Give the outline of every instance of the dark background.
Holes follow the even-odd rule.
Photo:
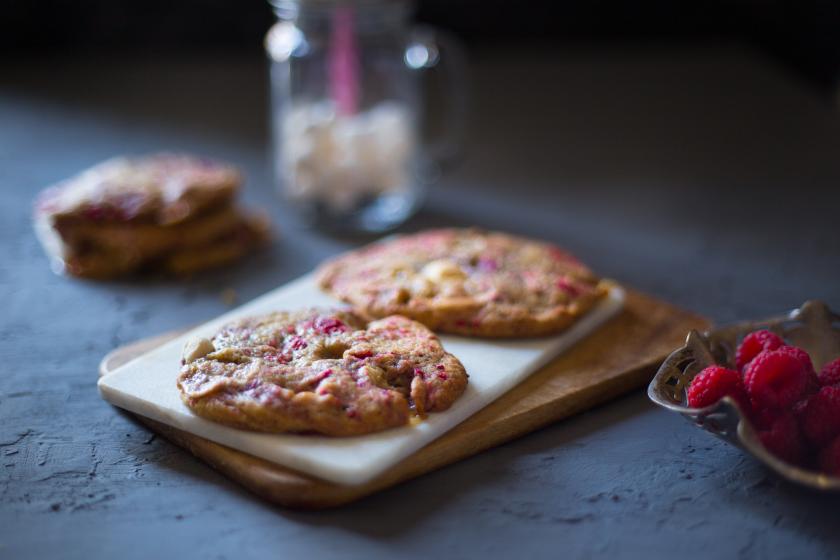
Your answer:
[[[631,2],[620,0],[567,1],[537,0],[514,2],[507,0],[423,0],[418,3],[417,20],[449,28],[474,46],[514,39],[518,42],[693,41],[735,40],[748,42],[773,55],[818,87],[830,92],[840,78],[840,2],[829,0],[715,0],[701,1],[647,0]],[[263,34],[274,20],[269,3],[261,1],[236,2],[231,0],[155,0],[126,2],[107,0],[49,0],[41,1],[13,0],[4,2],[0,19],[0,48],[13,54],[25,51],[65,52],[76,50],[102,51],[195,49],[211,47],[245,49],[260,49]]]

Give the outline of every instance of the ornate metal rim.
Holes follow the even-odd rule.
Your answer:
[[[760,321],[745,322],[702,333],[692,330],[687,336],[685,345],[669,355],[648,387],[648,396],[656,404],[681,415],[687,420],[720,438],[739,447],[787,480],[823,491],[840,491],[840,479],[789,464],[770,454],[761,444],[751,423],[732,398],[727,397],[715,405],[700,409],[687,407],[685,389],[696,374],[704,368],[715,363],[733,367],[736,345],[749,332],[759,329],[768,329],[780,335],[787,341],[808,351],[816,368],[840,356],[840,316],[832,311],[824,302],[808,301],[801,307],[785,315]]]

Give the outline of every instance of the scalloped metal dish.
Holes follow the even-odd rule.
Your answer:
[[[758,439],[754,428],[731,398],[726,397],[716,404],[705,408],[689,408],[686,403],[685,390],[695,375],[704,368],[715,363],[732,367],[738,342],[749,332],[759,329],[769,329],[782,337],[789,343],[803,348],[808,352],[818,371],[826,363],[840,356],[840,317],[821,301],[808,301],[800,308],[784,316],[758,321],[740,323],[701,334],[692,330],[687,337],[685,345],[672,353],[661,366],[648,388],[648,396],[655,403],[667,409],[680,414],[689,421],[722,439],[741,448],[787,480],[823,491],[840,491],[840,478],[829,476],[786,463],[767,452]]]

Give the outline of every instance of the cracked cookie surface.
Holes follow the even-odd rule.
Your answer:
[[[407,424],[412,416],[445,410],[465,391],[468,376],[459,360],[444,350],[438,338],[425,326],[404,317],[394,316],[368,323],[355,313],[347,311],[310,309],[296,312],[279,312],[245,319],[226,325],[211,339],[193,339],[184,348],[182,369],[177,383],[184,403],[199,416],[235,427],[268,432],[315,432],[332,436],[361,435]]]
[[[468,229],[440,229],[388,239],[340,256],[322,265],[317,274],[321,288],[351,305],[360,313],[369,318],[400,314],[418,321],[437,331],[476,336],[517,337],[553,334],[564,330],[606,295],[608,289],[587,267],[567,252],[552,244],[502,233]]]

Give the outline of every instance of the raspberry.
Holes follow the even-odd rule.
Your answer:
[[[293,350],[300,350],[307,347],[308,343],[304,339],[299,336],[293,336],[288,339],[289,341],[288,343],[290,348]]]
[[[786,411],[773,408],[763,408],[759,409],[753,408],[750,419],[755,427],[758,431],[770,429],[779,417],[784,415]]]
[[[687,391],[687,398],[689,406],[696,408],[701,408],[712,405],[725,396],[731,396],[747,411],[746,403],[748,402],[742,380],[737,372],[720,366],[709,366],[696,375],[691,382]]]
[[[818,458],[818,464],[821,471],[832,476],[840,476],[840,437],[837,437],[827,446],[820,451]]]
[[[840,385],[840,358],[839,358],[825,365],[822,369],[818,377],[820,385],[825,386]]]
[[[777,335],[767,330],[759,330],[748,334],[737,348],[736,355],[736,366],[739,371],[743,371],[746,366],[758,355],[762,352],[774,350],[784,345],[783,340]]]
[[[762,352],[749,363],[744,374],[744,381],[748,395],[757,409],[771,408],[782,409],[789,407],[797,401],[804,395],[809,384],[810,377],[800,357],[785,349]]]
[[[806,456],[806,451],[802,441],[800,430],[794,417],[791,413],[783,413],[774,420],[769,429],[760,431],[758,435],[761,442],[767,450],[777,457],[790,463],[797,464],[803,463]]]
[[[571,297],[577,297],[581,292],[579,287],[565,277],[561,277],[556,281],[556,286]]]
[[[787,345],[784,345],[775,350],[779,352],[788,354],[798,360],[806,371],[814,371],[814,368],[808,353],[801,348]]]
[[[817,392],[820,386],[817,375],[809,355],[802,348],[791,346],[783,346],[776,350],[788,354],[799,361],[806,373],[808,380],[808,384],[806,387],[806,394],[809,395]]]
[[[349,330],[347,326],[343,322],[336,318],[332,317],[318,317],[314,323],[313,328],[316,332],[329,335],[338,332],[345,332]]]
[[[333,374],[333,370],[331,369],[325,369],[325,370],[321,372],[317,375],[313,381],[315,383],[319,383]]]
[[[796,410],[802,431],[811,443],[818,447],[823,447],[840,435],[840,387],[829,386],[821,388],[818,392],[807,399],[804,403],[797,405]]]

